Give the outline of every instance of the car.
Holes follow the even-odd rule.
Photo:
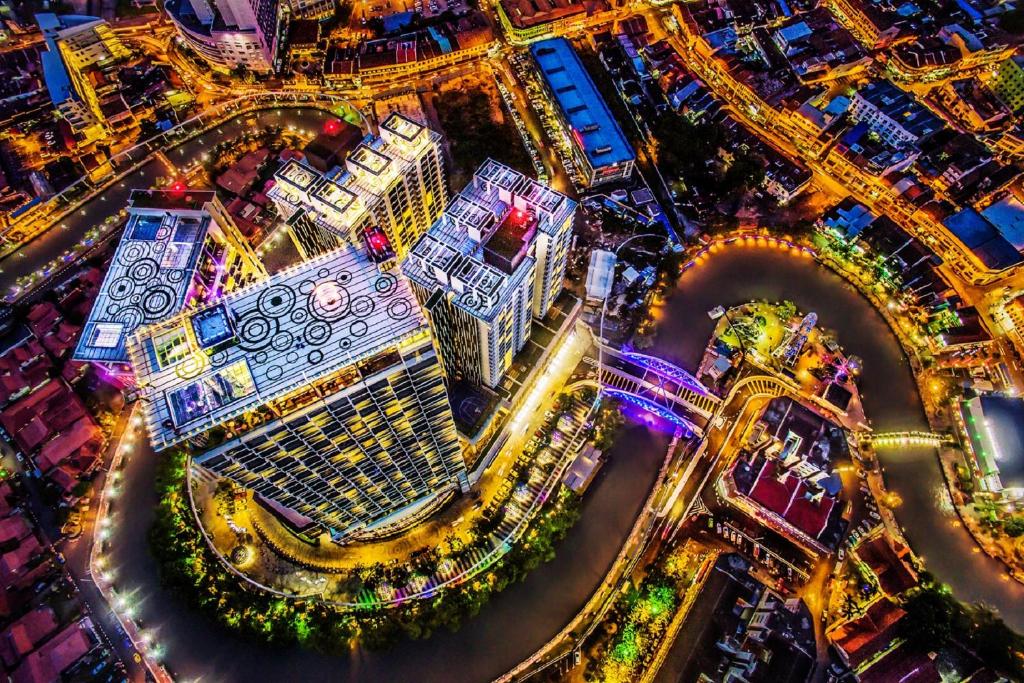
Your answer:
[[[61,527],[61,533],[70,539],[74,539],[78,537],[82,534],[82,528],[80,524],[76,524],[67,523]]]

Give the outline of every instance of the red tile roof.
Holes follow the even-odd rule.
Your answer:
[[[886,655],[867,669],[859,673],[858,677],[861,683],[941,683],[942,677],[938,671],[934,661],[928,654],[911,652],[908,645],[902,645]]]
[[[42,551],[42,547],[35,536],[29,536],[15,549],[3,554],[0,558],[0,576],[5,581],[5,585],[9,585],[22,574],[26,571],[26,566],[30,560]]]
[[[95,454],[102,445],[103,434],[101,429],[88,417],[83,417],[68,429],[46,443],[35,458],[36,466],[44,473],[66,460],[73,459],[79,456],[88,457]]]
[[[0,519],[0,544],[5,544],[15,540],[19,540],[25,538],[31,533],[32,529],[25,518],[21,515],[12,516]]]
[[[869,541],[861,544],[856,551],[857,556],[867,565],[876,576],[883,591],[889,595],[896,596],[918,584],[916,572],[905,561],[909,554],[909,550],[900,543],[894,548],[885,536],[879,536]]]
[[[831,512],[835,504],[835,500],[828,496],[820,495],[815,499],[809,498],[813,493],[805,483],[801,482],[790,506],[784,516],[789,523],[812,538],[818,538],[825,529]]]
[[[11,667],[40,644],[44,638],[55,631],[59,625],[54,610],[48,606],[42,605],[30,611],[12,623],[0,637],[0,656],[7,667]]]
[[[89,651],[93,645],[83,620],[69,625],[36,651],[30,654],[14,673],[12,677],[13,683],[49,683],[58,679],[61,673]]]
[[[905,613],[900,607],[886,597],[882,597],[870,605],[865,614],[858,618],[847,622],[827,634],[836,647],[844,655],[850,667],[855,668],[889,646],[897,634],[898,623]]]
[[[783,516],[791,503],[793,496],[799,485],[799,480],[787,474],[780,483],[777,477],[777,460],[766,460],[750,493],[751,498],[766,508]]]

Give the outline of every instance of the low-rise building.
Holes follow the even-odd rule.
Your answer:
[[[543,83],[556,106],[568,142],[574,153],[574,158],[588,186],[630,178],[635,165],[635,153],[569,41],[561,37],[534,43],[529,50],[539,68]]]

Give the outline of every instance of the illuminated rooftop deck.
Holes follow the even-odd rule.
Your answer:
[[[215,304],[196,311],[181,314],[139,332],[128,346],[144,402],[148,427],[155,449],[163,449],[367,358],[424,331],[425,321],[406,282],[392,273],[382,272],[360,251],[347,247],[311,260],[228,295]]]
[[[536,231],[551,233],[574,211],[575,203],[564,195],[545,187],[511,168],[489,159],[477,171],[472,182],[454,199],[430,229],[417,243],[402,264],[403,271],[410,279],[429,290],[442,289],[452,293],[452,302],[478,318],[489,320],[499,309],[502,292],[522,281],[533,262],[533,256],[524,255]],[[526,242],[510,239],[513,235],[526,236]]]
[[[126,343],[131,334],[142,325],[157,322],[177,312],[186,301],[211,219],[203,206],[214,199],[214,193],[207,191],[132,191],[128,209],[130,215],[74,354],[76,360],[110,363],[127,363]]]

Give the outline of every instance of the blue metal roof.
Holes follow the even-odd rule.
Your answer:
[[[967,208],[945,219],[944,225],[988,267],[999,270],[1012,266],[1024,261],[1020,253],[1000,232],[991,222],[972,208]]]
[[[634,152],[569,42],[561,37],[538,42],[532,45],[531,52],[573,133],[581,145],[591,165],[595,169],[635,160]]]
[[[859,95],[876,107],[880,112],[919,139],[942,128],[942,121],[926,107],[917,101],[914,97],[885,80],[877,80],[869,83],[858,91]]]
[[[54,51],[50,51],[41,53],[41,61],[43,69],[44,80],[49,94],[54,105],[59,105],[75,96],[74,91],[66,68],[59,53]]]

